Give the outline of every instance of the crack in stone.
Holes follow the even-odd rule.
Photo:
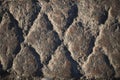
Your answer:
[[[75,17],[76,19],[78,15],[78,8],[76,4],[74,4],[71,8],[68,13],[69,17],[68,16],[67,22],[65,26],[66,31],[65,29],[64,33],[65,35],[65,33],[69,27],[74,21]]]
[[[4,71],[5,70],[0,71],[0,76],[4,78],[5,77],[9,75],[10,75],[11,69],[13,65],[13,62],[16,56],[20,51],[21,49],[21,45],[20,47],[21,43],[25,40],[24,39],[22,31],[23,30],[18,27],[18,22],[13,16],[8,9],[4,9],[6,10],[3,10],[3,15],[6,11],[9,15],[10,19],[12,23],[10,23],[10,27],[11,25],[10,29],[12,27],[14,26],[16,29],[17,30],[16,33],[18,36],[17,37],[18,41],[18,45],[17,46],[13,52],[14,56],[15,55],[13,59],[11,59],[9,65],[8,63],[9,67],[8,65],[8,70]],[[2,65],[1,66],[2,68]]]
[[[83,63],[86,63],[88,59],[88,57],[89,57],[93,54],[94,50],[94,49],[96,46],[96,41],[97,39],[100,35],[100,31],[99,31],[96,37],[96,38],[93,36],[92,36],[89,46],[87,54],[88,54],[86,61]]]
[[[108,17],[108,13],[109,9],[108,11],[105,10],[101,15],[99,19],[99,21],[98,25],[103,24],[105,24],[106,20],[107,22]]]
[[[69,55],[71,54],[68,50],[66,46],[65,49],[66,51],[67,49],[67,53],[65,54],[69,61],[71,62],[72,66],[71,73],[72,71],[72,77],[78,79],[79,79],[81,75],[79,71],[78,72],[77,67],[78,63]],[[58,36],[59,36],[58,33],[57,31],[53,29],[54,26],[51,22],[51,21],[47,15],[46,13],[46,16],[48,20],[51,24],[52,26],[52,30],[55,31]],[[55,52],[60,45],[64,44],[64,43],[63,44],[64,40],[60,40],[60,43],[54,51]],[[51,57],[48,62],[49,65],[49,61],[50,61],[52,57]],[[69,25],[70,26],[72,23]],[[60,38],[61,37],[59,37],[59,38]],[[65,46],[66,45],[64,45],[64,46]],[[51,54],[51,56],[52,56],[52,55]]]
[[[35,20],[37,19],[38,15],[39,14],[41,9],[40,5],[38,6],[37,4],[37,8],[39,8],[33,13],[35,14],[31,16],[30,22],[32,22],[30,27],[29,25],[28,28],[26,36],[28,35],[31,28],[34,23]],[[35,7],[38,2],[38,0],[33,1],[35,0],[31,1],[35,3],[34,5]]]
[[[93,52],[94,47],[96,46],[95,44],[97,39],[100,36],[101,28],[99,28],[99,31],[96,38],[94,36],[91,38],[90,44],[89,44],[90,46],[88,50],[88,54],[92,54]],[[101,24],[105,24],[106,21],[107,21],[109,15],[109,13],[108,13],[110,9],[108,9],[108,11],[105,11],[104,16],[101,17],[104,17],[104,21],[103,22],[101,22]],[[103,19],[101,20],[102,21]],[[89,57],[90,55],[88,57]],[[105,16],[105,17],[104,16]]]
[[[51,27],[49,29],[53,31],[55,31],[53,32],[57,35],[55,36],[58,36],[58,38],[60,38],[58,34],[57,31],[53,30],[53,26],[54,27],[49,18],[47,14],[44,14],[45,17],[48,22],[50,23]],[[54,53],[57,49],[62,43],[63,42],[59,39],[57,46],[53,52]],[[49,64],[49,61],[53,58],[51,56],[53,55],[51,55],[48,59],[47,64]]]
[[[35,53],[31,54],[34,55],[36,60],[38,64],[38,69],[35,74],[35,76],[38,76],[39,77],[43,75],[42,71],[41,70],[41,69],[43,66],[42,62],[41,64],[40,56],[37,52],[35,48],[30,45],[29,45],[26,43],[22,45],[27,46],[28,46],[30,50],[31,50]]]
[[[110,61],[109,56],[105,54],[105,50],[103,49],[106,61],[105,59],[105,61],[113,70],[114,72],[112,78],[115,74],[115,70],[113,66]]]
[[[111,62],[111,61],[108,55],[106,54],[105,53],[107,53],[106,50],[104,50],[103,46],[102,48],[104,52],[104,56],[105,55],[107,59],[106,63],[107,61],[109,65],[110,63],[110,66],[113,70],[114,72],[113,77],[115,74],[115,69],[112,63]],[[109,17],[110,13],[110,8],[109,8],[106,13],[106,17],[107,15],[106,19],[104,23],[105,24]],[[102,34],[101,31],[102,33],[101,28],[98,29],[100,29],[99,34],[96,39]],[[112,24],[115,24],[119,21],[117,20],[114,21],[116,22]],[[103,27],[103,26],[102,25],[102,27]]]
[[[87,53],[87,55],[91,54],[93,51],[93,49],[95,45],[95,37],[93,35],[90,41],[89,46]]]
[[[13,65],[13,62],[18,53],[21,51],[21,43],[24,43],[24,39],[26,38],[23,37],[23,33],[21,28],[19,27],[18,26],[18,22],[13,16],[10,12],[9,10],[5,9],[4,14],[5,12],[9,13],[11,21],[15,23],[14,24],[10,24],[12,27],[12,25],[16,25],[18,27],[14,27],[19,31],[17,32],[18,36],[19,45],[18,45],[13,53],[14,55],[15,53],[15,56],[12,60],[10,64],[7,65],[10,65],[9,70],[5,71],[2,71],[1,73],[1,77],[5,77],[9,75],[10,75],[11,69]],[[40,76],[39,77],[43,74],[40,70],[40,68],[43,66],[39,63],[38,63],[39,67],[38,71],[36,72],[36,76]],[[40,59],[38,55],[37,54],[32,54],[36,57],[37,61],[37,62],[39,62],[38,57]],[[32,50],[36,53],[36,50],[35,49],[31,47]],[[34,24],[34,21],[33,22]]]
[[[60,40],[57,32],[53,30],[53,26],[47,15],[48,14],[43,13],[42,14],[47,22],[46,25],[47,23],[47,28],[49,31],[53,31],[54,35],[59,38],[57,39],[56,48],[55,46],[54,51],[52,51],[53,54],[60,45],[61,45],[61,41]],[[47,65],[48,65],[50,60],[51,60],[51,56],[53,55],[49,55],[48,57],[47,55],[47,60],[42,64]],[[37,52],[37,49],[36,52],[38,53],[40,52]],[[33,48],[32,44],[31,45]],[[27,41],[26,43],[28,43]],[[35,47],[34,48],[35,50]],[[39,55],[40,57],[40,54]]]
[[[80,72],[78,68],[79,67],[80,67],[78,63],[72,58],[71,53],[65,45],[64,46],[65,50],[67,51],[65,55],[66,55],[67,58],[70,62],[72,67],[71,68],[71,74],[74,79],[81,79],[79,78],[83,76]]]
[[[54,32],[53,27],[53,25],[48,17],[48,15],[44,13],[43,16],[44,16],[46,20],[46,22],[47,20],[50,25],[48,28],[49,30],[53,30]]]
[[[18,45],[13,53],[13,55],[14,53],[16,58],[16,56],[19,52],[20,52],[21,48],[20,44],[24,41],[22,30],[22,28],[21,30],[18,26],[18,22],[13,16],[8,9],[7,11],[9,14],[12,21],[12,23],[13,21],[15,26],[16,24],[17,27],[16,28],[18,32],[17,31],[18,37],[19,45]],[[13,60],[16,59],[14,58],[10,64],[11,65],[10,68],[11,68],[13,64]],[[12,27],[13,24],[10,24]]]

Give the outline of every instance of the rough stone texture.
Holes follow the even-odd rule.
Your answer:
[[[17,75],[29,77],[29,76],[34,75],[32,74],[36,72],[38,68],[38,64],[36,58],[35,53],[32,49],[31,47],[25,46],[24,47],[23,46],[21,50],[19,54],[18,52],[18,54],[15,58],[13,64],[13,68],[17,74]]]
[[[16,22],[13,20],[10,14],[6,12],[7,13],[4,13],[2,20],[0,24],[0,63],[2,64],[2,68],[5,70],[6,70],[12,66],[11,61],[12,63],[13,59],[15,56],[19,48],[18,49],[19,45],[19,41],[18,38],[19,34],[17,33],[20,31],[18,31]]]
[[[120,0],[16,0],[0,0],[0,80],[75,80],[84,79],[82,80],[91,79],[103,79],[107,80],[112,79],[120,79],[120,13]]]
[[[92,37],[90,30],[85,30],[82,25],[81,22],[77,22],[79,23],[75,23],[70,26],[69,29],[67,29],[65,36],[64,42],[68,47],[68,48],[71,53],[71,55],[75,61],[77,61],[81,66],[86,59],[87,57],[91,52],[92,50],[92,48],[94,45],[94,37]]]
[[[66,52],[64,48],[64,46],[59,46],[57,49],[49,62],[48,67],[45,67],[43,70],[44,75],[47,77],[49,77],[53,79],[58,79],[56,78],[61,79],[69,79],[71,76],[71,66],[70,62],[67,58],[66,56]]]
[[[107,57],[102,49],[100,48],[95,47],[95,51],[89,56],[87,62],[86,61],[82,67],[85,73],[85,77],[86,75],[88,79],[93,78],[93,77],[98,79],[101,78],[110,79],[114,73],[113,67],[111,66]]]
[[[120,25],[118,21],[115,22],[111,24],[106,24],[101,30],[100,36],[98,42],[97,41],[98,45],[99,45],[104,48],[104,50],[106,51],[106,55],[110,58],[109,59],[115,70],[115,76],[118,77],[119,77],[120,73],[120,56],[119,58],[120,54],[120,44],[119,46],[120,42]]]
[[[47,11],[48,16],[52,23],[54,27],[53,27],[56,32],[57,32],[60,37],[60,39],[63,39],[64,33],[65,31],[70,25],[77,16],[78,9],[77,6],[74,1],[70,0],[69,1],[67,0],[58,0],[60,1],[55,0],[51,0],[50,4],[54,4],[52,5],[51,6],[52,10],[48,12]]]
[[[40,56],[41,58],[41,62],[45,64],[47,63],[52,53],[54,53],[55,50],[60,43],[59,37],[58,37],[57,33],[52,30],[52,26],[48,19],[47,15],[43,14],[39,14],[38,17],[34,23],[31,29],[29,34],[28,35],[26,39],[26,43],[27,42],[34,47]]]
[[[20,0],[16,1],[12,0],[10,1],[9,2],[9,9],[10,11],[18,22],[20,27],[24,30],[24,34],[27,34],[29,29],[33,23],[34,20],[37,16],[40,10],[40,7],[36,0],[28,0],[30,1],[26,0]]]

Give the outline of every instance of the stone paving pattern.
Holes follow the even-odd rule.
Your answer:
[[[0,80],[95,80],[100,79],[111,80],[120,79],[120,0],[0,0]]]

